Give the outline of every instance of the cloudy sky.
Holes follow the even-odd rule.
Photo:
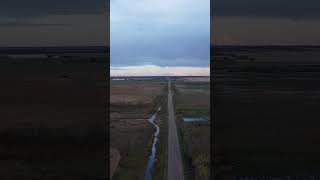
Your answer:
[[[211,12],[212,22],[211,26],[212,30],[211,43],[217,45],[320,45],[320,38],[319,34],[320,30],[320,0],[254,0],[215,0],[211,2]]]
[[[17,46],[64,46],[81,45],[85,46],[98,45],[106,45],[109,37],[108,16],[106,16],[109,5],[108,1],[102,0],[1,0],[0,5],[0,47]]]
[[[111,75],[116,76],[125,75],[209,75],[210,35],[210,0],[139,0],[135,1],[129,0],[110,0],[110,33],[111,67]]]

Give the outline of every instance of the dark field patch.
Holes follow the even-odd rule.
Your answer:
[[[105,76],[105,64],[100,62],[65,63],[59,62],[48,62],[34,61],[26,62],[22,60],[19,62],[1,62],[0,71],[0,80],[1,84],[0,97],[0,112],[1,116],[0,129],[0,137],[1,141],[0,146],[1,151],[0,164],[1,169],[0,176],[1,179],[42,179],[50,178],[63,179],[99,178],[106,176],[106,160],[105,156],[106,148],[105,142],[107,129],[106,130],[107,114],[106,104],[107,94],[106,89],[108,88]]]
[[[267,48],[256,48],[244,47],[237,49],[215,49],[216,55],[212,62],[215,69],[214,73],[213,116],[214,120],[213,129],[216,174],[240,175],[251,175],[255,176],[270,175],[293,175],[319,175],[319,167],[317,163],[320,159],[319,153],[320,147],[317,143],[320,134],[317,130],[320,126],[318,119],[319,115],[318,111],[320,86],[316,83],[320,80],[320,66],[314,55],[315,49],[302,48],[298,51],[289,47],[281,49],[281,47]],[[236,58],[238,54],[244,54],[253,60]],[[222,58],[229,55],[233,54],[233,58]]]

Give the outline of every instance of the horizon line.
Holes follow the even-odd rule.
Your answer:
[[[111,76],[110,74],[110,77],[211,77],[211,75],[205,75],[201,76],[201,75],[196,76],[194,75],[174,75],[176,76],[172,75],[155,75],[145,76],[147,75],[141,76],[143,75],[139,76],[141,75],[129,76]]]

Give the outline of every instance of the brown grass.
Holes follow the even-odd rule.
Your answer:
[[[191,82],[183,82],[179,81],[174,84],[175,90],[175,106],[177,115],[179,131],[180,135],[183,156],[184,162],[184,166],[186,173],[187,179],[209,180],[210,171],[209,167],[210,161],[210,124],[195,124],[197,123],[190,124],[184,123],[182,118],[185,116],[194,116],[199,117],[204,116],[209,117],[210,109],[210,94],[209,83],[205,83],[197,81]]]
[[[130,105],[145,104],[150,104],[154,100],[156,96],[160,94],[162,90],[161,85],[157,84],[149,84],[145,85],[136,83],[129,83],[127,84],[112,84],[111,88],[110,89],[110,103],[113,104],[126,104]]]
[[[159,95],[160,97],[164,87],[163,82],[147,81],[130,81],[111,82],[110,92],[111,98],[110,106],[111,116],[110,127],[111,135],[110,142],[112,147],[117,149],[121,155],[121,159],[118,166],[115,171],[113,177],[114,180],[139,179],[143,179],[148,155],[149,155],[155,129],[148,121],[149,116],[150,116],[158,103]]]

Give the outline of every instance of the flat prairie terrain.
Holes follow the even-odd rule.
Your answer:
[[[163,83],[159,83],[149,82],[148,83],[142,82],[135,82],[115,81],[117,82],[112,81],[111,84],[110,93],[111,95],[110,104],[115,105],[119,104],[138,105],[145,105],[152,104],[156,97],[161,93],[163,89],[161,88],[162,84]]]
[[[93,63],[89,62],[77,63],[48,62],[36,61],[25,62],[23,60],[15,62],[0,62],[0,80],[1,84],[0,95],[0,168],[0,179],[79,179],[84,178],[93,179],[106,177],[105,145],[106,131],[106,105],[105,101],[107,97],[107,82],[105,78],[105,64],[99,62]]]
[[[148,119],[155,111],[157,106],[161,105],[162,109],[165,109],[165,91],[166,81],[160,80],[125,80],[123,81],[111,80],[110,93],[111,100],[110,105],[110,112],[111,118],[110,122],[111,148],[116,148],[119,152],[121,157],[118,165],[115,169],[112,180],[143,179],[147,163],[147,160],[150,153],[155,131],[153,125],[149,123]],[[160,125],[160,139],[158,143],[156,159],[154,167],[154,179],[162,179],[165,164],[162,157],[165,152],[165,142],[162,134],[166,132],[164,127],[166,120],[164,114],[165,111],[161,111],[156,119],[156,123]],[[109,162],[112,164],[115,162]]]
[[[204,81],[204,79],[208,80],[208,77],[190,77],[186,78],[176,79],[173,84],[175,92],[174,96],[175,102],[175,106],[177,117],[177,123],[179,131],[180,141],[184,164],[184,170],[186,175],[185,179],[191,179],[202,180],[209,179],[210,171],[209,167],[210,161],[210,81]],[[205,123],[197,122],[191,123],[187,123],[183,121],[183,117],[205,118],[209,120]]]
[[[214,93],[213,98],[214,120],[213,129],[215,160],[216,175],[218,179],[225,175],[239,176],[243,175],[260,176],[294,176],[302,176],[319,175],[320,169],[318,163],[320,159],[319,153],[320,149],[319,143],[314,143],[319,140],[319,97],[320,88],[319,83],[320,78],[319,47],[219,47],[212,50],[214,55],[212,62],[214,68]],[[288,179],[288,177],[278,179]]]
[[[210,77],[187,77],[185,78],[181,78],[181,80],[183,80],[187,82],[189,81],[190,82],[208,82],[206,83],[210,82]]]
[[[210,83],[208,82],[196,81],[192,81],[176,80],[174,83],[175,90],[176,94],[175,98],[176,106],[176,113],[178,114],[182,114],[185,116],[193,116],[197,117],[201,116],[208,117],[210,116]]]

